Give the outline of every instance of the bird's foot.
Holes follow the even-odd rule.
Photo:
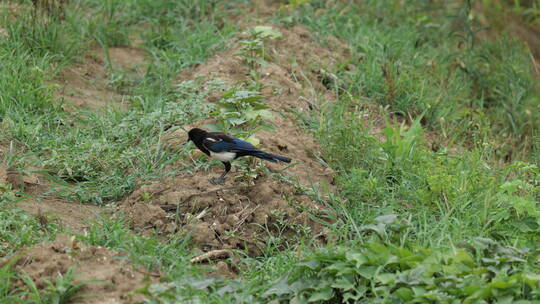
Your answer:
[[[223,184],[225,179],[220,177],[216,177],[218,178],[211,178],[209,179],[210,183],[214,184],[215,185],[221,185]]]

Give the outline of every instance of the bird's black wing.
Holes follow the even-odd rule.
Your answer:
[[[250,143],[246,141],[226,135],[226,134],[218,132],[211,132],[203,141],[203,145],[210,151],[215,153],[228,152],[242,152],[253,151],[260,151]]]

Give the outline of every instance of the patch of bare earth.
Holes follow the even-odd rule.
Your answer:
[[[0,164],[0,184],[7,185],[14,191],[24,193],[24,199],[18,202],[16,206],[21,209],[42,219],[40,220],[54,221],[65,227],[68,227],[82,233],[91,221],[97,219],[97,215],[107,211],[105,208],[91,205],[65,201],[46,194],[49,189],[47,185],[47,181],[34,174],[22,172],[15,168],[5,166],[5,164]]]
[[[123,253],[96,246],[89,246],[78,243],[71,237],[61,233],[53,243],[45,242],[23,250],[7,259],[18,259],[13,267],[20,273],[25,273],[34,281],[39,290],[45,289],[48,281],[55,283],[59,275],[64,276],[70,268],[74,268],[77,282],[96,280],[101,282],[84,286],[77,294],[89,294],[93,296],[79,298],[74,302],[91,304],[106,303],[114,304],[139,302],[143,300],[143,296],[132,292],[148,284],[155,283],[159,274],[151,274],[127,264],[127,257]],[[48,181],[35,174],[20,171],[15,168],[0,164],[0,184],[7,186],[0,189],[12,189],[13,193],[24,194],[24,199],[16,204],[16,207],[36,216],[39,223],[55,222],[77,233],[84,233],[88,226],[93,220],[98,219],[98,214],[109,213],[107,208],[72,202],[67,202],[46,193],[49,189]],[[0,145],[0,157],[8,151],[6,147]],[[16,285],[24,289],[23,282],[19,280]],[[5,259],[0,264],[5,264]]]
[[[80,282],[96,280],[101,282],[84,285],[76,295],[90,295],[77,298],[76,303],[99,304],[133,303],[142,301],[144,297],[140,294],[132,292],[156,281],[151,275],[126,263],[127,258],[123,253],[96,246],[89,246],[79,243],[68,235],[59,234],[54,242],[44,242],[27,249],[14,265],[15,269],[22,271],[32,278],[40,290],[46,287],[46,280],[54,281],[59,274],[64,275],[70,268],[74,268],[76,272],[75,282]],[[23,282],[18,281],[17,285],[22,286]]]
[[[49,198],[28,198],[17,204],[17,207],[28,212],[29,213],[43,218],[44,216],[49,221],[56,221],[62,226],[71,228],[76,231],[81,232],[88,228],[92,221],[98,219],[98,215],[106,211],[104,208],[91,205],[73,202],[67,202],[59,199]]]
[[[125,97],[111,87],[109,79],[111,71],[127,71],[133,73],[139,73],[141,68],[145,63],[145,57],[143,52],[137,48],[121,47],[108,48],[108,53],[110,61],[110,67],[108,63],[106,54],[100,49],[95,50],[90,54],[85,57],[81,63],[65,68],[55,80],[59,87],[56,91],[56,96],[65,100],[68,108],[72,107],[96,109],[108,106],[118,107],[126,104]]]
[[[217,173],[199,172],[192,174],[173,177],[143,186],[134,192],[122,202],[119,209],[128,219],[131,226],[134,230],[143,232],[150,228],[157,229],[165,233],[178,232],[191,235],[191,241],[199,248],[204,251],[220,249],[244,249],[252,255],[260,255],[268,243],[276,236],[291,241],[301,236],[308,236],[322,240],[323,223],[321,219],[324,215],[323,207],[311,200],[292,185],[266,177],[255,179],[251,185],[244,184],[236,180],[238,173],[231,174],[224,185],[216,186],[209,184],[208,177]]]

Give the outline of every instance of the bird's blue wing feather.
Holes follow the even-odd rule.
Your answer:
[[[234,150],[235,149],[243,151],[258,151],[258,149],[248,142],[237,138],[233,138],[233,139],[235,146]]]
[[[233,138],[232,142],[222,141],[214,142],[210,140],[205,140],[204,145],[211,151],[216,153],[227,152],[253,151],[258,151],[258,149],[248,142],[237,138]]]

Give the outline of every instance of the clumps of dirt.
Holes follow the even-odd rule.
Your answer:
[[[4,163],[0,163],[0,185],[9,186],[10,190],[17,191],[23,191],[28,187],[35,184],[39,183],[38,177],[34,174],[29,174],[20,171],[16,168],[9,166]],[[0,156],[5,156],[4,151],[0,146]],[[9,188],[3,187],[5,191]]]
[[[322,206],[314,201],[290,184],[265,177],[261,177],[251,181],[251,186],[234,179],[240,178],[239,173],[233,173],[229,175],[224,185],[214,186],[208,182],[208,178],[220,172],[197,172],[193,174],[183,175],[144,185],[134,192],[119,204],[118,212],[125,214],[132,228],[138,230],[153,228],[165,233],[177,231],[190,236],[193,244],[204,251],[219,249],[236,249],[247,250],[250,255],[257,256],[272,242],[283,241],[290,241],[303,236],[319,239],[322,237],[324,210]],[[271,243],[276,246],[285,245]],[[219,171],[223,168],[215,168]]]
[[[74,238],[60,233],[54,242],[46,242],[38,244],[24,251],[22,258],[20,254],[14,266],[18,271],[24,271],[36,284],[39,290],[46,288],[46,280],[54,282],[59,274],[65,275],[70,268],[75,268],[76,274],[75,282],[98,280],[102,282],[84,285],[77,294],[82,295],[89,295],[77,299],[78,303],[96,304],[109,303],[135,303],[143,300],[144,296],[133,292],[148,284],[155,283],[156,279],[126,263],[125,254],[98,246],[88,246],[77,242]],[[18,281],[17,285],[22,286],[23,282]]]
[[[101,49],[95,50],[84,58],[82,62],[73,66],[66,68],[54,82],[60,87],[56,91],[56,98],[62,98],[68,103],[68,107],[73,106],[84,108],[98,109],[107,106],[118,106],[125,105],[124,99],[122,95],[110,85],[110,76],[111,71],[119,72],[126,71],[138,73],[143,73],[138,69],[145,65],[145,58],[144,53],[140,50],[135,48],[121,47],[108,48],[108,56],[110,63],[106,60],[107,56]]]
[[[168,215],[160,206],[144,203],[145,198],[141,196],[141,201],[132,201],[127,204],[123,203],[120,208],[123,214],[128,221],[129,228],[143,232],[156,228],[171,233],[175,231],[175,226],[169,219]]]

